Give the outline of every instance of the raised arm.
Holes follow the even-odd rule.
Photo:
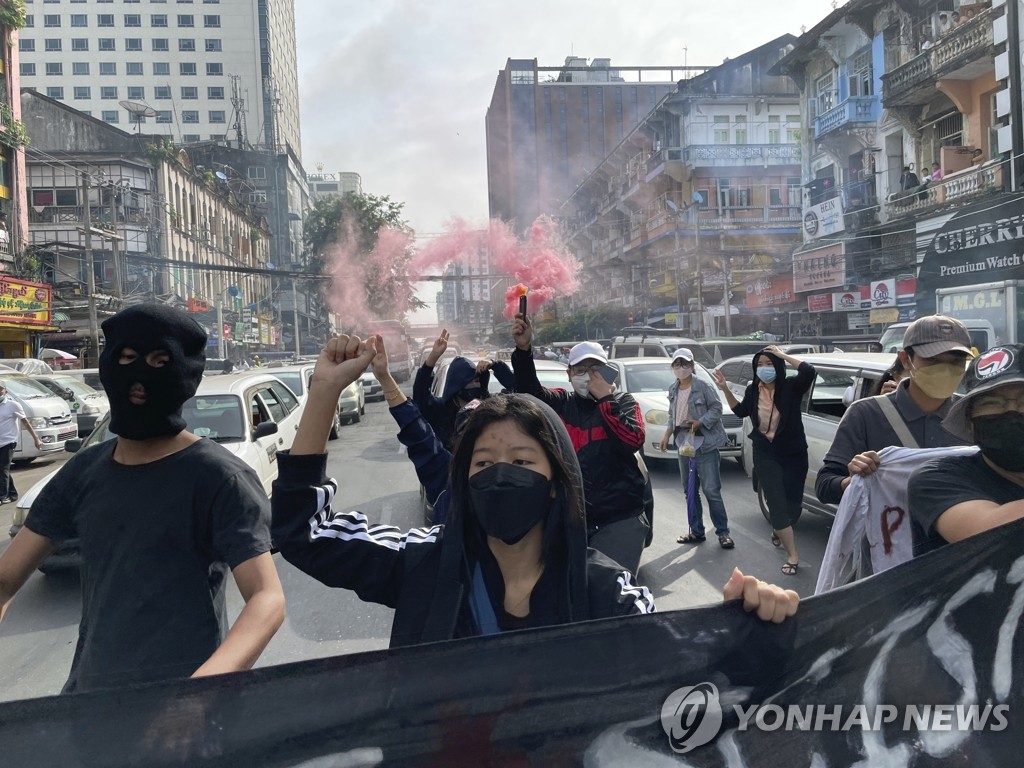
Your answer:
[[[442,402],[431,394],[431,387],[433,380],[433,370],[437,362],[447,349],[449,338],[449,333],[446,329],[442,329],[441,333],[435,342],[423,365],[418,369],[414,380],[413,393],[413,401],[424,414],[429,413],[434,409],[442,407]]]

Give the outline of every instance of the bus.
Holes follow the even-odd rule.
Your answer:
[[[411,353],[410,337],[401,322],[397,320],[371,320],[367,326],[373,335],[381,335],[384,339],[389,361],[389,369],[396,382],[403,382],[411,378],[413,371],[413,363]]]

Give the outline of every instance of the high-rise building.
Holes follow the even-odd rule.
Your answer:
[[[163,134],[175,142],[227,139],[238,146],[279,150],[288,144],[301,159],[294,8],[294,0],[205,0],[201,3],[162,0],[114,5],[110,0],[88,0],[61,4],[29,0],[25,28],[21,30],[19,45],[21,84],[105,122],[144,133]]]
[[[666,94],[675,90],[677,77],[688,71],[686,67],[644,67],[612,68],[610,59],[567,57],[562,67],[538,66],[537,59],[508,59],[505,68],[499,72],[486,118],[488,183],[490,216],[511,223],[516,230],[524,230],[541,213],[553,214],[585,178]]]

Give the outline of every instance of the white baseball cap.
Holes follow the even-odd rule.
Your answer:
[[[573,346],[569,352],[568,361],[568,365],[575,365],[583,360],[592,358],[599,360],[603,363],[607,363],[608,359],[607,355],[603,347],[599,343],[591,341],[584,341]]]
[[[680,347],[674,354],[672,360],[673,364],[677,360],[681,360],[692,363],[694,359],[692,351],[684,347]]]

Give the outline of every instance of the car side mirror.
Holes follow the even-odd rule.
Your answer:
[[[258,439],[278,433],[278,426],[276,422],[272,421],[263,421],[253,431],[253,440]]]
[[[70,402],[74,401],[75,397],[74,393],[71,389],[66,389],[63,398]]]
[[[77,453],[81,448],[84,441],[80,438],[70,438],[65,443],[65,451],[72,453]]]

